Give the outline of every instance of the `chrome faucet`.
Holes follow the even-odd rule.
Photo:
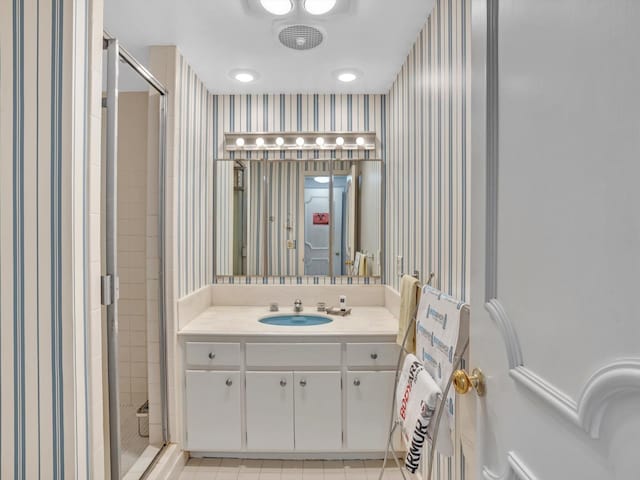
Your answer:
[[[300,299],[296,299],[294,302],[294,312],[298,313],[301,312],[302,312],[303,308],[302,306],[302,302]]]

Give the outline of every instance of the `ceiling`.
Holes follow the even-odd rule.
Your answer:
[[[104,29],[118,38],[122,45],[144,64],[148,64],[148,47],[154,45],[176,45],[212,93],[387,93],[433,6],[434,0],[338,0],[338,6],[328,15],[315,17],[297,12],[283,18],[268,15],[252,0],[118,0],[105,0]],[[301,23],[318,26],[326,35],[322,44],[313,50],[297,51],[284,47],[278,42],[277,34],[282,25]],[[231,78],[228,72],[239,68],[247,68],[259,73],[259,78],[250,84],[243,84]],[[345,68],[352,68],[362,73],[361,78],[348,84],[339,82],[333,72]],[[127,91],[127,76],[120,88]],[[137,89],[132,81],[129,89]]]

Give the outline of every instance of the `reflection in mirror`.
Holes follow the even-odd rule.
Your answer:
[[[381,234],[381,162],[364,160],[338,160],[244,161],[217,161],[216,255],[217,275],[276,276],[330,275],[332,268],[334,276],[380,276]],[[333,192],[329,189],[333,177]]]

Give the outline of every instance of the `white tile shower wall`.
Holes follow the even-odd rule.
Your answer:
[[[405,271],[418,270],[424,282],[431,271],[435,273],[434,286],[462,300],[469,299],[469,219],[470,85],[470,0],[436,0],[435,7],[410,52],[389,93],[386,214],[386,282],[398,290],[399,278],[395,263],[396,256],[403,255]],[[470,471],[459,451],[454,458],[436,458],[434,479],[463,479],[465,470]]]
[[[147,287],[146,282],[147,242],[145,229],[138,226],[146,225],[147,211],[147,122],[149,103],[148,92],[119,92],[118,154],[118,253],[120,285],[119,318],[119,349],[120,405],[138,408],[147,400],[147,307],[146,303]]]
[[[147,368],[149,411],[149,443],[156,446],[161,444],[163,439],[162,432],[160,361],[160,314],[159,267],[160,263],[159,254],[159,180],[160,153],[159,144],[160,95],[153,90],[149,95],[147,150],[147,186],[146,211],[147,219],[145,227],[146,237],[146,286],[147,342]]]
[[[100,331],[93,326],[100,325],[96,312],[99,308],[99,270],[94,267],[99,260],[99,225],[93,221],[97,213],[99,145],[99,91],[100,67],[95,64],[96,37],[102,33],[100,0],[55,0],[32,2],[17,0],[0,2],[0,126],[0,372],[0,478],[49,478],[54,480],[104,477],[103,463],[93,452],[102,452],[102,413],[100,409],[101,385],[92,379],[100,378]]]

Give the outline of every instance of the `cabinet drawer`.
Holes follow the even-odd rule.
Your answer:
[[[349,367],[375,367],[394,368],[397,363],[399,346],[394,343],[348,343],[346,347],[346,362]]]
[[[223,366],[227,367],[234,366],[240,366],[240,361],[241,357],[240,350],[240,344],[236,343],[189,342],[188,342],[186,344],[186,363],[188,367],[216,367]]]
[[[303,367],[310,366],[339,367],[341,364],[341,345],[337,343],[284,343],[280,344],[276,343],[250,343],[246,345],[246,359],[247,367]]]

